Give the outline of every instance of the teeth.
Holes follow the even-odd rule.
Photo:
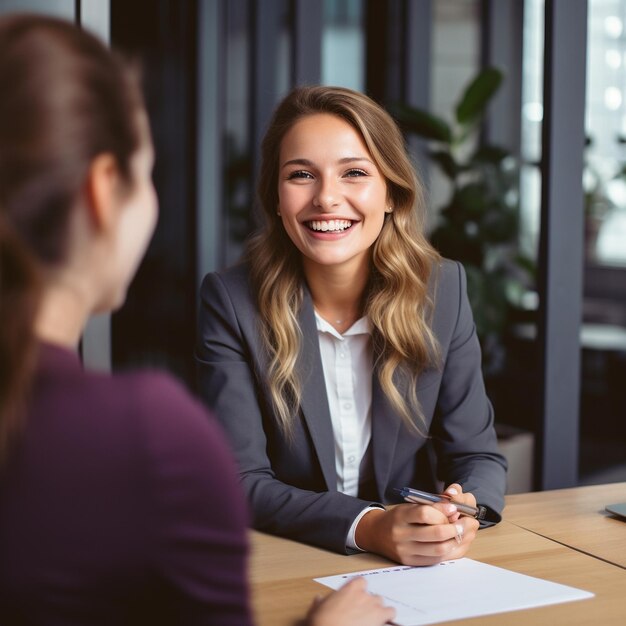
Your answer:
[[[348,220],[328,220],[328,221],[317,220],[307,223],[312,230],[325,232],[328,231],[342,231],[347,229],[352,225],[352,221]]]

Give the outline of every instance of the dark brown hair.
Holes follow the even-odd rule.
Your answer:
[[[0,20],[0,461],[5,457],[10,443],[18,431],[36,358],[36,343],[33,326],[37,310],[41,269],[58,265],[64,259],[69,218],[84,186],[89,169],[95,157],[106,152],[113,155],[123,178],[131,184],[130,158],[140,145],[141,139],[137,117],[143,105],[136,75],[92,35],[67,22],[57,19],[32,15],[11,15]]]

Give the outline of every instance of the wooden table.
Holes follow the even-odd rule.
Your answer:
[[[503,513],[504,519],[531,531],[585,553],[622,567],[626,569],[626,522],[604,510],[607,504],[626,501],[626,482],[612,484],[512,495],[506,497],[506,507]],[[623,621],[626,625],[626,614]]]
[[[597,595],[592,599],[447,623],[525,626],[529,624],[572,625],[585,625],[599,623],[603,625],[624,625],[626,617],[626,570],[587,555],[504,521],[496,527],[480,531],[468,555],[471,558],[519,572],[587,590]],[[381,567],[391,563],[384,558],[368,554],[343,556],[302,544],[252,531],[252,553],[250,570],[253,604],[258,626],[284,626],[296,624],[305,614],[310,602],[316,595],[328,593],[328,589],[313,581],[315,577]]]

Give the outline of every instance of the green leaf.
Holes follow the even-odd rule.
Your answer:
[[[498,164],[506,158],[510,156],[510,152],[506,149],[495,145],[484,145],[479,147],[473,155],[472,160],[489,163]]]
[[[389,108],[391,112],[400,124],[405,129],[426,139],[439,141],[450,145],[452,136],[450,126],[442,119],[424,110],[398,103]]]
[[[455,202],[462,210],[462,219],[475,219],[482,215],[488,208],[486,201],[486,189],[484,181],[471,182],[457,189],[454,198]]]
[[[496,68],[489,67],[481,71],[478,75],[467,87],[456,109],[456,118],[460,125],[467,125],[476,121],[484,112],[486,106],[499,87],[503,79],[503,75],[501,71]]]
[[[527,255],[520,252],[514,258],[516,265],[521,269],[525,271],[530,278],[534,279],[536,275],[536,269],[537,269],[535,260]]]
[[[453,181],[455,180],[460,171],[462,171],[462,166],[457,163],[449,151],[431,151],[430,156],[441,168],[444,173]]]

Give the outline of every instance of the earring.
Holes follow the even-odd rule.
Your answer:
[[[278,211],[276,212],[277,216],[281,216],[281,215],[280,211]]]
[[[386,211],[385,212],[389,214],[393,212],[393,208],[392,206],[388,206]]]

